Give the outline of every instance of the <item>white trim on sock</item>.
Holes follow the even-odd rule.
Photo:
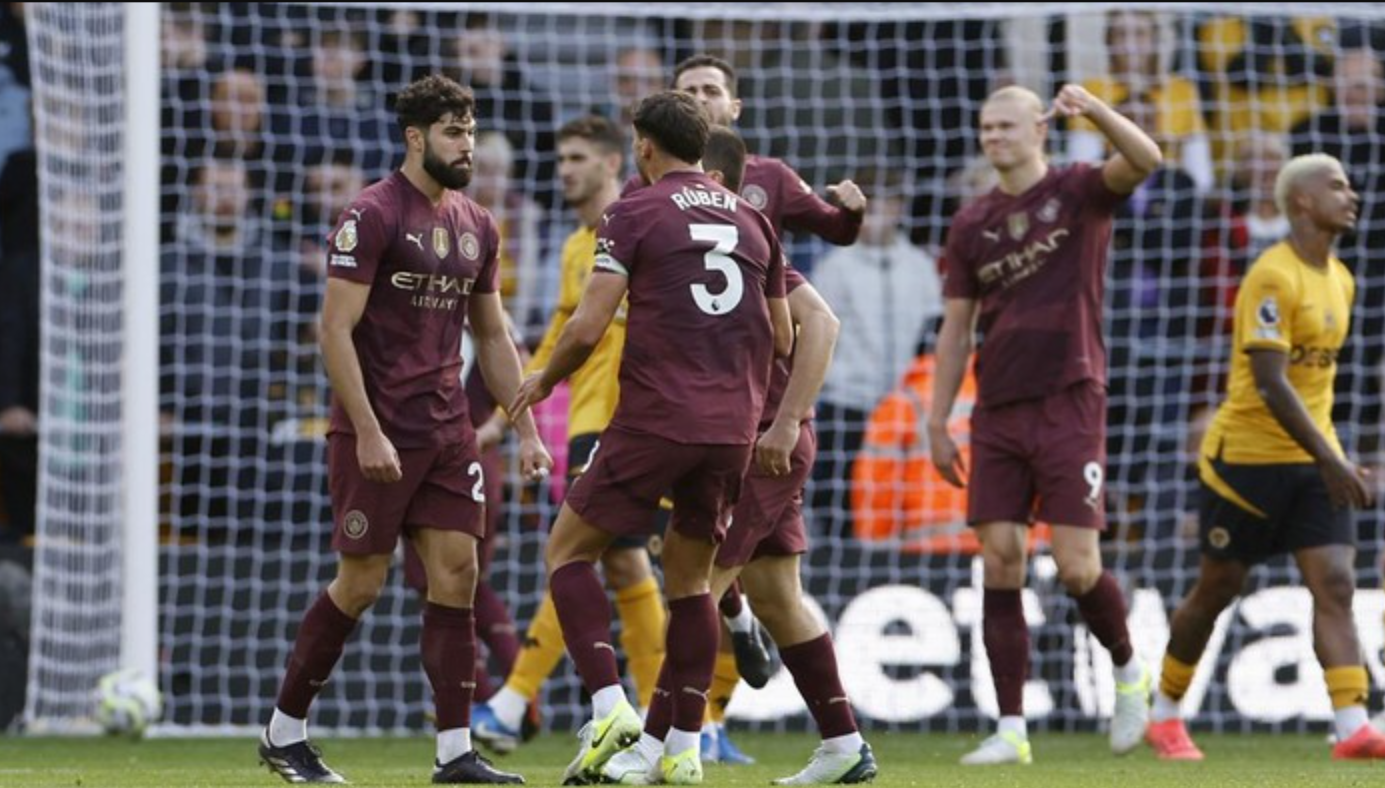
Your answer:
[[[998,722],[998,732],[1003,733],[1011,733],[1027,740],[1027,720],[1022,716],[1001,716]]]
[[[502,724],[512,730],[520,730],[529,699],[505,685],[486,702]]]
[[[470,732],[470,728],[464,727],[440,731],[437,734],[437,763],[441,765],[446,764],[473,750]]]
[[[1156,723],[1163,722],[1181,717],[1181,701],[1167,697],[1162,691],[1155,691],[1154,700],[1151,712],[1151,720]]]
[[[740,614],[733,618],[725,618],[726,623],[731,632],[736,633],[747,633],[751,632],[753,627],[754,617],[750,607],[749,601],[742,595],[742,606]]]
[[[611,713],[621,701],[626,700],[623,687],[619,684],[614,684],[603,688],[594,693],[592,698],[594,711],[594,718],[599,720]]]
[[[293,718],[275,707],[267,729],[267,734],[270,745],[276,747],[283,747],[307,740],[306,719]]]
[[[690,732],[673,728],[669,731],[664,748],[664,753],[670,756],[676,756],[691,748],[697,749],[700,757],[700,730]]]
[[[1124,665],[1115,665],[1113,670],[1116,681],[1125,684],[1133,684],[1137,682],[1142,678],[1143,672],[1143,665],[1138,657],[1133,657]]]
[[[650,763],[657,764],[659,759],[663,754],[665,750],[665,742],[655,737],[651,734],[647,732],[642,732],[640,737],[635,746],[638,752]]]
[[[1369,721],[1365,706],[1354,705],[1335,710],[1334,715],[1334,726],[1338,742],[1345,741],[1358,731],[1363,725],[1367,725]]]
[[[824,738],[821,745],[829,752],[840,754],[851,754],[859,752],[865,742],[858,730],[852,733],[830,738]]]

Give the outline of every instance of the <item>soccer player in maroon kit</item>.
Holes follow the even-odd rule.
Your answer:
[[[722,595],[739,577],[744,577],[751,600],[774,640],[824,739],[807,766],[795,775],[774,781],[781,785],[847,784],[871,781],[879,771],[872,751],[860,734],[841,682],[831,637],[803,603],[799,570],[800,556],[807,550],[807,535],[802,514],[803,490],[812,466],[816,445],[811,410],[830,364],[839,324],[831,309],[801,274],[786,266],[785,279],[788,304],[797,335],[792,358],[775,361],[760,426],[761,435],[726,537],[717,553],[711,581],[712,596]],[[636,745],[612,758],[603,769],[603,780],[623,784],[650,784],[662,781],[656,765],[665,745],[659,732],[668,730],[671,698],[665,690],[655,695],[645,730]],[[707,174],[732,191],[739,191],[746,155],[744,143],[733,130],[715,126],[702,161]]]
[[[777,235],[787,231],[809,232],[833,244],[847,246],[856,242],[868,200],[855,183],[846,179],[826,189],[835,206],[819,197],[787,163],[775,158],[751,154],[746,157],[740,195],[769,219]],[[672,88],[693,95],[702,105],[714,124],[732,128],[742,112],[736,72],[728,62],[712,55],[698,54],[681,61],[673,70]],[[749,607],[744,605],[737,585],[721,597],[720,608],[732,635],[737,670],[752,687],[762,688],[773,674],[769,656],[761,642],[763,634]],[[713,684],[713,700],[727,702],[736,684],[735,675],[719,666]],[[730,762],[751,762],[734,748],[718,725],[720,759]]]
[[[699,165],[709,133],[709,120],[694,98],[668,90],[644,99],[634,113],[634,159],[648,186],[613,204],[602,217],[594,272],[545,369],[525,380],[510,412],[521,413],[582,364],[628,294],[627,337],[620,368],[620,402],[584,474],[575,481],[548,541],[549,583],[570,654],[593,700],[594,716],[565,779],[597,779],[604,763],[639,737],[643,724],[621,689],[611,635],[609,603],[593,564],[617,536],[649,529],[661,496],[671,489],[674,508],[663,551],[665,590],[670,610],[663,683],[673,695],[671,725],[660,767],[665,783],[700,784],[699,738],[718,640],[717,608],[708,591],[711,566],[750,460],[774,354],[788,355],[793,333],[784,293],[783,253],[766,218],[703,174]]]
[[[985,334],[976,365],[978,392],[972,423],[968,518],[981,541],[984,564],[983,636],[1001,713],[998,732],[961,760],[963,764],[1030,763],[1032,759],[1021,702],[1029,663],[1029,637],[1021,602],[1027,567],[1026,528],[1034,517],[1053,524],[1052,550],[1061,580],[1093,634],[1112,653],[1118,695],[1110,733],[1112,751],[1123,755],[1139,745],[1148,721],[1150,673],[1133,654],[1126,621],[1126,606],[1115,579],[1102,567],[1097,536],[1104,527],[1106,356],[1101,326],[1103,283],[1114,210],[1162,162],[1158,145],[1138,127],[1077,85],[1066,85],[1046,114],[1038,96],[1018,86],[1001,89],[988,98],[980,113],[982,150],[999,175],[1001,185],[954,216],[946,248],[945,317],[938,341],[934,404],[927,427],[933,460],[943,477],[960,488],[966,470],[946,427],[979,328]],[[1087,117],[1106,137],[1116,152],[1101,166],[1050,167],[1043,152],[1050,117]]]
[[[492,216],[458,191],[469,183],[476,124],[472,91],[436,74],[414,82],[399,94],[395,107],[408,150],[401,170],[363,191],[343,213],[329,239],[328,278],[320,329],[324,363],[334,390],[328,454],[330,491],[334,513],[333,547],[340,552],[337,576],[303,618],[271,720],[260,740],[260,756],[268,767],[289,782],[343,783],[305,736],[309,703],[326,682],[360,616],[374,603],[386,578],[401,533],[411,540],[427,570],[428,586],[421,637],[422,662],[434,690],[438,734],[433,783],[521,783],[523,778],[495,770],[470,746],[469,719],[476,649],[472,604],[477,572],[477,538],[484,536],[482,468],[460,378],[462,330],[469,317],[476,338],[478,362],[490,388],[508,401],[520,387],[521,369],[497,291],[498,232]],[[522,471],[532,478],[542,475],[553,465],[528,415],[518,422]]]

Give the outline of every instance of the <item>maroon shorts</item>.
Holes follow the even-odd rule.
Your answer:
[[[1041,399],[1030,400],[974,410],[971,423],[971,466],[968,500],[968,520],[972,525],[1000,521],[1028,523],[1036,519],[1050,524],[1105,529],[1106,395],[1104,387],[1093,381],[1085,381]]]
[[[495,535],[498,531],[502,512],[500,504],[503,494],[503,460],[499,448],[493,448],[481,457],[484,479],[484,491],[486,503],[484,507],[485,537],[479,537],[477,545],[478,582],[487,582],[489,567],[495,551]],[[427,590],[427,572],[411,540],[404,540],[404,581],[407,587],[424,595]]]
[[[484,504],[484,475],[473,439],[433,448],[398,449],[403,475],[399,481],[388,483],[370,482],[362,476],[357,458],[355,435],[337,433],[329,436],[328,458],[330,495],[334,514],[333,548],[341,552],[356,555],[374,555],[392,553],[404,529],[421,527],[459,531],[482,539],[486,531],[481,511]]]
[[[724,538],[726,523],[738,499],[753,447],[749,445],[682,444],[653,435],[610,427],[603,431],[585,472],[572,483],[565,504],[588,523],[618,537],[651,533],[661,497],[671,496],[674,507],[670,525],[685,536],[719,542]]]
[[[723,568],[741,567],[760,557],[797,555],[806,552],[808,544],[802,512],[803,489],[810,475],[816,453],[816,438],[811,422],[806,421],[800,426],[799,438],[791,455],[791,470],[788,475],[779,477],[765,475],[753,461],[745,478],[740,500],[735,507],[725,538],[717,553],[716,564]]]

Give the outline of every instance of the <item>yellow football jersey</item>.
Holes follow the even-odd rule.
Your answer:
[[[611,420],[619,398],[618,374],[626,332],[626,311],[623,303],[619,312],[585,364],[571,376],[568,437],[598,432],[605,428]],[[569,236],[564,245],[561,260],[561,280],[557,305],[541,343],[528,365],[528,371],[535,371],[547,365],[563,328],[576,309],[592,271],[595,258],[596,234],[594,227],[580,227]]]
[[[1184,138],[1207,132],[1196,86],[1187,78],[1171,76],[1150,91],[1149,98],[1156,110],[1156,128],[1149,130],[1166,145],[1164,152],[1166,159],[1175,160],[1178,154],[1177,147]],[[1109,77],[1086,80],[1083,85],[1091,94],[1113,107],[1119,106],[1129,98],[1129,87]],[[1097,131],[1096,126],[1084,116],[1078,116],[1069,121],[1073,130]]]
[[[1340,452],[1341,446],[1331,419],[1337,355],[1348,334],[1351,305],[1356,292],[1352,273],[1334,256],[1325,270],[1305,263],[1286,240],[1268,249],[1247,272],[1236,298],[1232,358],[1227,400],[1219,407],[1202,446],[1202,459],[1217,457],[1234,464],[1312,463],[1312,457],[1282,428],[1259,395],[1247,351],[1258,349],[1279,350],[1289,355],[1288,378],[1317,427]]]

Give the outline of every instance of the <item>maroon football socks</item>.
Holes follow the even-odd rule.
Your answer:
[[[835,652],[830,634],[825,633],[815,639],[779,650],[785,667],[790,672],[818,727],[822,738],[827,739],[854,733],[858,730],[851,707],[841,683]]]
[[[277,708],[285,714],[298,719],[306,718],[311,702],[328,680],[332,670],[342,654],[344,644],[355,628],[358,621],[341,611],[324,591],[309,609],[302,620],[277,701]]]

